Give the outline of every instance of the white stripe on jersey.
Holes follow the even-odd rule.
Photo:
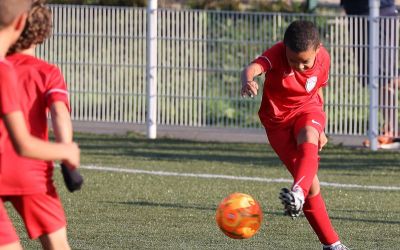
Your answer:
[[[56,89],[52,89],[46,92],[45,96],[47,97],[48,95],[56,92],[57,93],[61,93],[67,95],[68,98],[69,94],[68,91],[67,91],[63,89],[54,88]]]
[[[263,58],[267,60],[270,65],[270,69],[272,69],[272,64],[268,57],[261,55],[260,58]]]

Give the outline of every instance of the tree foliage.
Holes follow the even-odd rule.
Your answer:
[[[250,11],[273,12],[306,12],[307,0],[302,1],[284,0],[221,0],[217,1],[213,0],[158,0],[158,6],[162,8],[181,8],[202,9],[217,10],[240,11],[248,10]],[[147,6],[147,0],[48,0],[48,3],[57,4],[69,4],[92,5],[101,5],[124,6],[128,6],[143,7]]]
[[[146,6],[147,2],[147,0],[48,0],[48,3],[55,4],[69,4],[90,5],[102,5],[121,6],[133,6],[142,7]]]

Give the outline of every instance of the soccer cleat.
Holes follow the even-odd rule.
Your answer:
[[[294,219],[299,216],[302,210],[304,202],[304,198],[301,188],[300,190],[299,188],[297,192],[290,191],[290,190],[286,188],[282,188],[279,197],[281,201],[284,206],[284,210],[285,210],[284,214],[289,216],[293,219]]]
[[[340,243],[341,244],[339,244],[332,246],[323,246],[323,250],[349,250],[349,248],[348,248],[344,245]]]

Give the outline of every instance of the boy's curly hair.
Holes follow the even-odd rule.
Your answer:
[[[33,2],[31,9],[29,11],[28,17],[23,31],[16,43],[9,49],[8,54],[9,55],[29,48],[33,45],[41,44],[51,35],[52,25],[52,14],[50,9],[46,6],[44,0],[38,0]]]
[[[320,43],[319,33],[316,27],[312,22],[303,20],[297,20],[290,24],[285,32],[284,37],[284,44],[288,47],[293,51],[299,53],[297,52],[302,52],[306,51],[310,48],[317,49]]]

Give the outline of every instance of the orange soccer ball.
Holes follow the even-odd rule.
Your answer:
[[[231,238],[238,239],[244,239],[252,237],[259,229],[261,225],[262,221],[262,212],[261,208],[259,204],[254,198],[249,195],[241,193],[233,193],[226,197],[219,205],[216,212],[216,221],[219,227],[224,234]]]

